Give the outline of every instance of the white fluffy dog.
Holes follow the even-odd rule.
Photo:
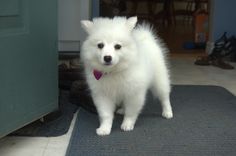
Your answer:
[[[100,123],[100,127],[95,130],[98,135],[109,135],[111,131],[114,114],[117,108],[119,108],[118,112],[124,114],[124,118],[120,128],[125,131],[129,131],[133,130],[136,120],[144,105],[147,91],[149,88],[157,98],[158,97],[162,105],[162,116],[168,119],[173,117],[169,96],[171,90],[168,70],[165,58],[165,52],[167,51],[152,31],[149,25],[145,24],[136,26],[137,21],[137,17],[132,17],[128,18],[122,17],[114,17],[113,19],[105,18],[96,18],[91,21],[87,20],[81,21],[82,26],[88,34],[88,36],[82,47],[81,58],[84,64],[87,82],[90,88],[93,100],[99,115]]]

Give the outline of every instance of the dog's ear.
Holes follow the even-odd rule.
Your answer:
[[[126,24],[127,26],[130,30],[131,32],[136,25],[137,21],[137,16],[133,16],[133,17],[128,18]]]
[[[81,23],[82,28],[89,34],[90,33],[93,26],[93,22],[88,20],[82,20]]]

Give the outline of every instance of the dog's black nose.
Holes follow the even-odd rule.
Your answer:
[[[110,56],[104,56],[104,60],[106,63],[110,63],[112,61],[112,57]]]

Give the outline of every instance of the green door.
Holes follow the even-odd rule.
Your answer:
[[[1,137],[57,109],[58,104],[57,69],[57,0],[0,0],[0,137]]]

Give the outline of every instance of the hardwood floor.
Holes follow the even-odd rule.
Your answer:
[[[203,49],[186,49],[184,48],[184,44],[188,42],[194,42],[194,26],[191,24],[182,24],[181,21],[176,24],[177,25],[164,26],[157,24],[156,23],[155,28],[157,31],[158,36],[160,36],[166,44],[170,51],[170,54],[175,56],[179,56],[179,57],[183,56],[185,57],[189,55],[189,56],[193,55],[191,56],[205,55],[205,50]]]

